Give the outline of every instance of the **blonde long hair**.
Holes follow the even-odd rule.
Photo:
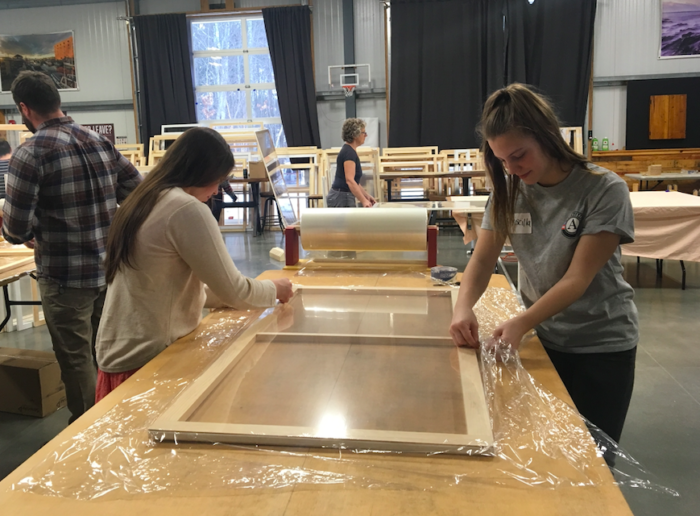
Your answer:
[[[544,154],[555,160],[564,168],[576,165],[587,170],[589,162],[586,157],[574,151],[561,135],[559,122],[552,106],[545,97],[534,92],[524,84],[514,83],[493,93],[486,101],[477,130],[482,140],[481,148],[486,168],[493,185],[493,192],[490,204],[494,231],[501,237],[506,238],[510,233],[514,217],[515,205],[520,185],[520,179],[516,176],[507,174],[500,159],[496,157],[487,141],[514,130],[524,135],[533,137],[539,144]]]

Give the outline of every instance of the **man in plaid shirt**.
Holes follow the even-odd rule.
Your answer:
[[[44,314],[66,389],[67,402],[72,422],[94,404],[96,373],[94,361],[94,344],[106,292],[105,276],[102,266],[109,227],[117,206],[140,183],[140,175],[132,164],[119,153],[107,139],[77,124],[61,111],[59,93],[52,79],[41,72],[22,72],[12,84],[12,93],[27,128],[36,135],[16,149],[10,161],[4,210],[3,233],[6,239],[14,244],[34,242],[36,264]]]

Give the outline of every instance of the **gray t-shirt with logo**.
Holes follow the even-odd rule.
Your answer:
[[[515,207],[515,219],[510,241],[520,264],[520,286],[524,305],[529,308],[561,279],[569,267],[579,240],[582,235],[610,232],[621,236],[621,244],[634,242],[634,220],[628,188],[625,182],[615,174],[602,168],[589,165],[593,172],[576,167],[560,184],[549,187],[521,184]],[[633,300],[634,290],[622,277],[621,253],[619,245],[613,255],[596,275],[583,296],[561,312],[546,320],[535,328],[544,346],[554,350],[575,353],[619,352],[634,348],[638,342],[638,315]],[[493,229],[488,205],[482,224],[483,229]]]

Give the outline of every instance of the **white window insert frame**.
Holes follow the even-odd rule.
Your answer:
[[[275,82],[261,83],[251,83],[250,65],[248,56],[255,55],[270,55],[269,48],[263,47],[248,48],[247,21],[258,20],[262,21],[262,15],[239,15],[233,14],[229,16],[193,17],[188,19],[190,30],[189,38],[192,43],[192,24],[204,23],[240,21],[241,33],[241,42],[242,48],[236,49],[192,51],[191,58],[193,78],[192,78],[195,94],[195,103],[199,93],[241,91],[245,93],[246,101],[246,118],[213,119],[209,120],[197,120],[200,124],[208,126],[213,123],[221,124],[230,122],[234,126],[238,123],[262,122],[266,128],[273,123],[282,126],[281,117],[254,117],[252,94],[254,90],[276,90]],[[195,58],[224,57],[227,56],[243,56],[244,78],[244,83],[213,85],[207,85],[197,86],[195,82]]]

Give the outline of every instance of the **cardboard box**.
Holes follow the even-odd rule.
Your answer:
[[[642,171],[641,175],[650,176],[657,176],[662,174],[662,166],[659,164],[651,164],[653,165],[649,165],[647,171]]]
[[[248,178],[267,178],[267,173],[263,161],[249,161],[248,164]]]
[[[44,417],[66,406],[65,388],[61,380],[60,368],[53,352],[47,352],[9,348],[0,348],[0,411],[39,417]]]

